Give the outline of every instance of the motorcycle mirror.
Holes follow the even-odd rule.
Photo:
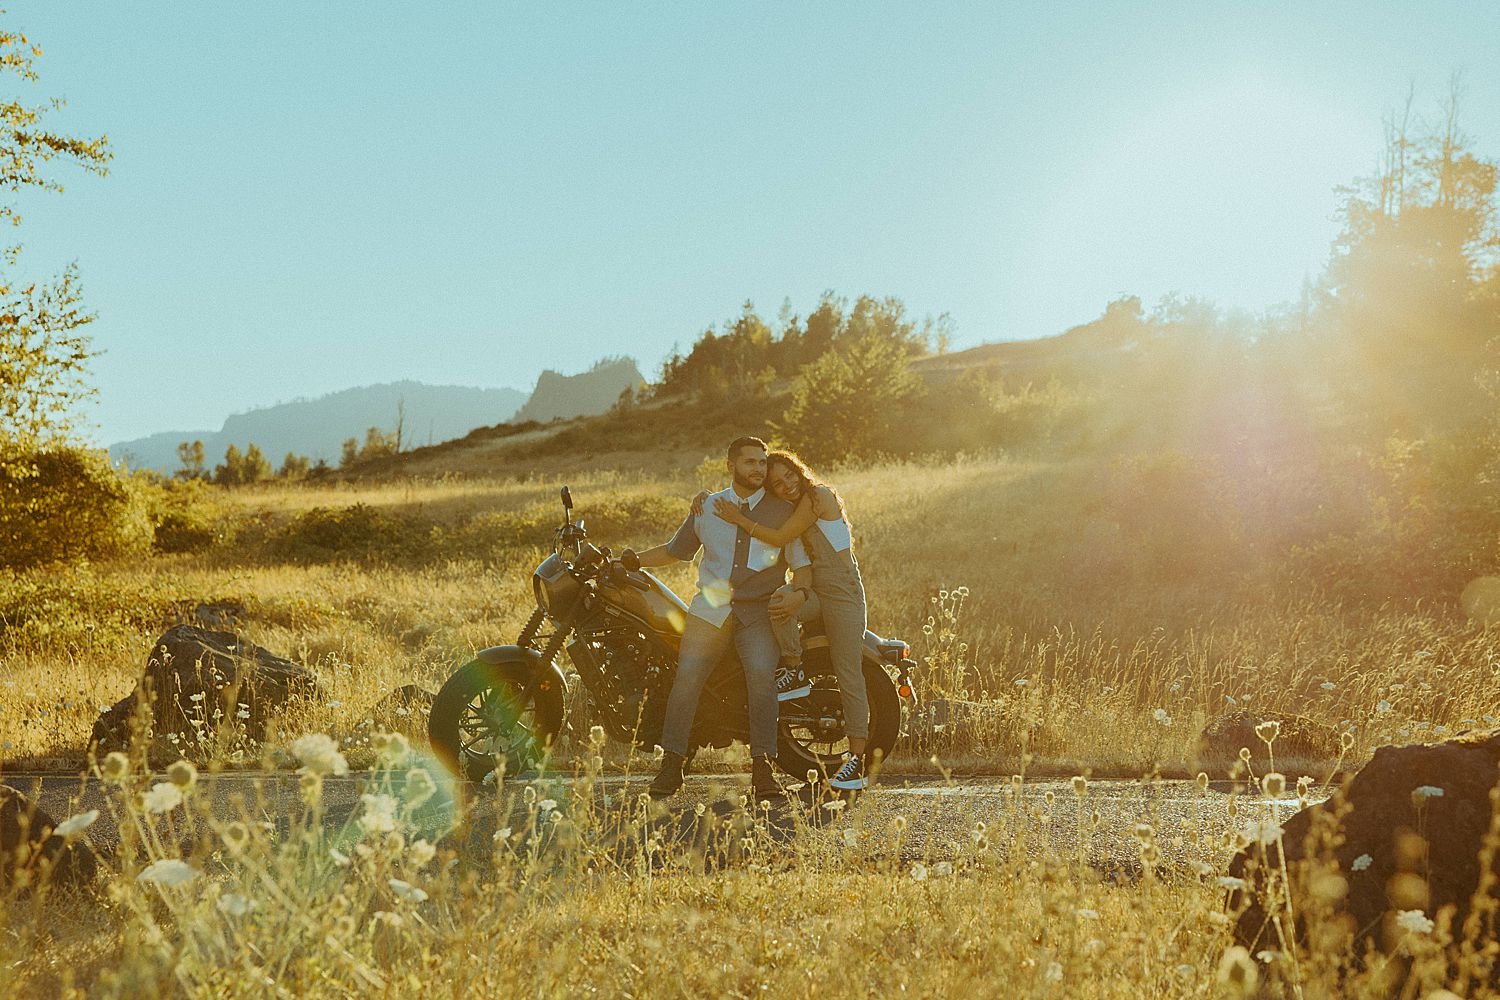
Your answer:
[[[565,510],[572,511],[573,503],[569,487],[565,485],[561,489],[561,499]]]

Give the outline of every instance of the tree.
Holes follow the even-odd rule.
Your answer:
[[[360,456],[359,451],[359,443],[356,438],[351,437],[344,440],[341,447],[340,469],[349,469],[358,462]]]
[[[52,282],[23,282],[14,274],[22,248],[17,244],[0,249],[0,444],[8,444],[7,450],[15,455],[66,438],[73,428],[75,405],[93,395],[87,381],[87,365],[94,352],[82,330],[94,317],[83,310],[77,271],[71,264]],[[16,100],[0,101],[0,190],[15,194],[27,189],[61,191],[63,185],[43,168],[57,158],[102,176],[111,157],[106,138],[86,139],[46,129],[44,119],[64,104],[56,99],[32,106]],[[0,29],[0,74],[10,73],[29,83],[38,80],[33,64],[42,51],[23,34]],[[21,218],[13,203],[0,202],[0,223],[20,224]]]
[[[793,390],[793,398],[779,431],[812,461],[826,462],[868,455],[876,451],[902,451],[908,448],[898,432],[906,408],[920,397],[923,383],[910,368],[908,350],[899,340],[871,331],[854,341],[827,353],[802,368]]]
[[[241,482],[245,484],[251,484],[264,481],[271,478],[272,474],[271,465],[257,445],[250,443],[247,447],[242,465]]]
[[[232,443],[227,446],[223,463],[215,467],[213,479],[215,483],[225,486],[235,486],[244,482],[244,458],[239,448]]]
[[[178,444],[177,453],[182,466],[177,474],[177,478],[192,480],[202,478],[204,473],[205,449],[202,440],[195,440],[191,442],[184,441]]]
[[[308,457],[288,452],[277,473],[278,478],[289,480],[299,480],[307,478],[310,470],[310,461]]]

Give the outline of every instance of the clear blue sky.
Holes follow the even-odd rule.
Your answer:
[[[44,47],[39,91],[5,80],[12,93],[65,96],[60,126],[110,137],[116,158],[106,179],[64,169],[65,195],[24,197],[25,273],[42,277],[77,259],[89,304],[96,310],[97,439],[106,443],[168,429],[215,429],[231,411],[393,379],[529,389],[543,367],[574,373],[606,354],[632,354],[652,376],[665,355],[751,300],[769,320],[786,297],[804,315],[823,290],[900,296],[915,315],[951,313],[959,346],[1052,334],[1096,316],[1118,294],[1139,294],[1149,305],[1173,290],[1252,310],[1295,298],[1303,277],[1321,270],[1335,227],[1336,187],[1374,168],[1383,114],[1416,85],[1418,112],[1434,113],[1454,70],[1466,73],[1462,117],[1481,154],[1500,156],[1500,3],[679,4],[109,3],[102,0],[8,0],[4,20]]]

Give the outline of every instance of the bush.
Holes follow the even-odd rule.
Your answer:
[[[268,550],[274,556],[295,562],[314,563],[347,560],[385,562],[396,561],[420,554],[426,549],[431,527],[412,517],[389,513],[362,503],[342,508],[317,507],[298,514],[290,522],[273,532],[268,540]]]
[[[111,465],[104,451],[57,445],[26,453],[11,446],[0,458],[0,565],[21,568],[52,562],[110,558],[142,552],[149,547],[153,534],[146,503],[140,491]]]
[[[215,491],[203,480],[142,480],[137,484],[148,498],[151,523],[154,528],[154,547],[156,551],[170,553],[200,551],[228,538],[228,519],[215,497]]]

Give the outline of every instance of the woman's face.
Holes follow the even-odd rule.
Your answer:
[[[796,502],[803,494],[803,485],[801,477],[795,469],[783,463],[778,462],[771,465],[767,477],[773,495],[788,502]]]

